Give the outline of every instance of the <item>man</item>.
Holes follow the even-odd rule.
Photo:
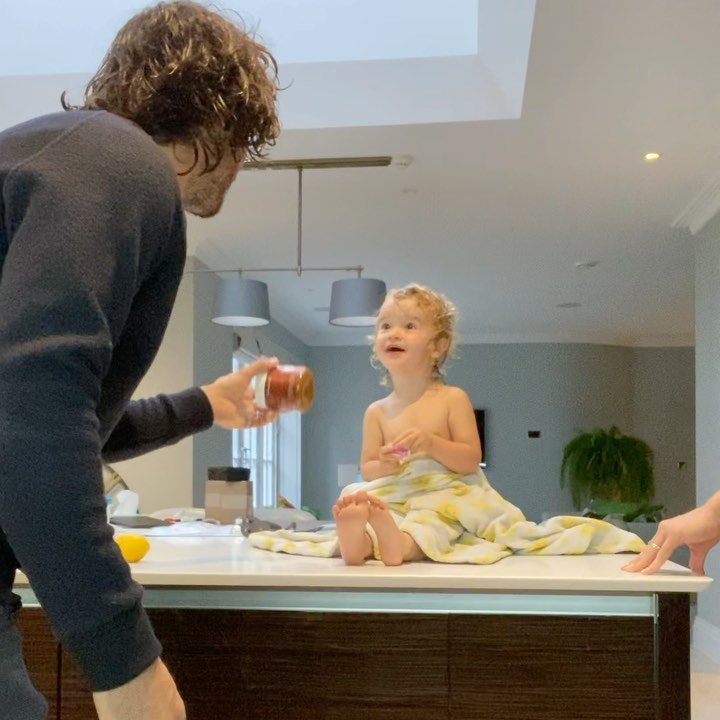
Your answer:
[[[156,354],[173,304],[185,260],[184,210],[205,218],[216,214],[243,161],[258,155],[278,137],[276,62],[267,50],[226,17],[193,2],[167,2],[142,10],[121,29],[86,91],[84,105],[32,120],[0,133],[0,707],[3,720],[39,720],[46,717],[46,703],[28,680],[13,616],[20,602],[11,590],[16,568],[22,566],[60,641],[73,653],[87,676],[101,720],[174,720],[185,717],[184,705],[160,656],[160,648],[141,603],[141,588],[133,582],[105,520],[101,462],[127,458],[176,441],[216,423],[226,427],[250,427],[275,419],[254,406],[251,378],[277,361],[264,359],[207,386],[139,402],[129,400]]]

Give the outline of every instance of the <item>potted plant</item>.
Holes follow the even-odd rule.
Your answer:
[[[578,434],[564,447],[560,481],[561,487],[569,486],[575,509],[589,508],[587,514],[595,517],[620,516],[626,522],[641,520],[656,522],[661,519],[663,506],[650,504],[654,494],[653,452],[647,443],[638,438],[623,434],[615,425],[607,429],[596,429]]]

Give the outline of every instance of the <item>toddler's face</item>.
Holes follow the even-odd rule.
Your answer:
[[[433,340],[437,331],[431,313],[411,298],[402,299],[388,298],[379,312],[376,328],[374,349],[383,365],[390,371],[405,369],[409,371],[431,368],[434,360],[433,355],[434,344]]]

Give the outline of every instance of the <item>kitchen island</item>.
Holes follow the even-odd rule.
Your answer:
[[[275,554],[252,548],[243,537],[152,537],[149,555],[132,567],[133,576],[145,587],[145,602],[164,647],[164,658],[178,681],[191,719],[306,720],[337,719],[409,720],[544,719],[690,720],[689,658],[691,597],[712,582],[670,562],[654,577],[621,572],[628,555],[540,557],[513,556],[490,566],[447,565],[425,562],[387,568],[375,561],[360,567],[346,567],[342,561]],[[18,573],[16,588],[26,608],[21,617],[31,674],[61,720],[86,720],[92,716],[92,701],[72,660],[55,643],[25,577]]]

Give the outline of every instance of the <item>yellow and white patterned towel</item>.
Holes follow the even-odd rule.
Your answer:
[[[448,471],[444,466],[432,459],[422,457],[410,460],[399,474],[384,477],[368,483],[353,484],[343,490],[342,495],[361,489],[386,501],[400,529],[408,533],[431,560],[444,563],[490,564],[512,554],[535,555],[568,555],[631,552],[639,552],[646,546],[639,537],[602,520],[572,516],[556,516],[539,524],[527,520],[521,511],[493,489],[482,471],[466,476]],[[340,554],[335,532],[314,533],[279,530],[253,533],[249,537],[253,546],[270,551],[320,557],[333,557]],[[379,559],[377,541],[369,525],[367,530],[373,539],[375,557]]]

